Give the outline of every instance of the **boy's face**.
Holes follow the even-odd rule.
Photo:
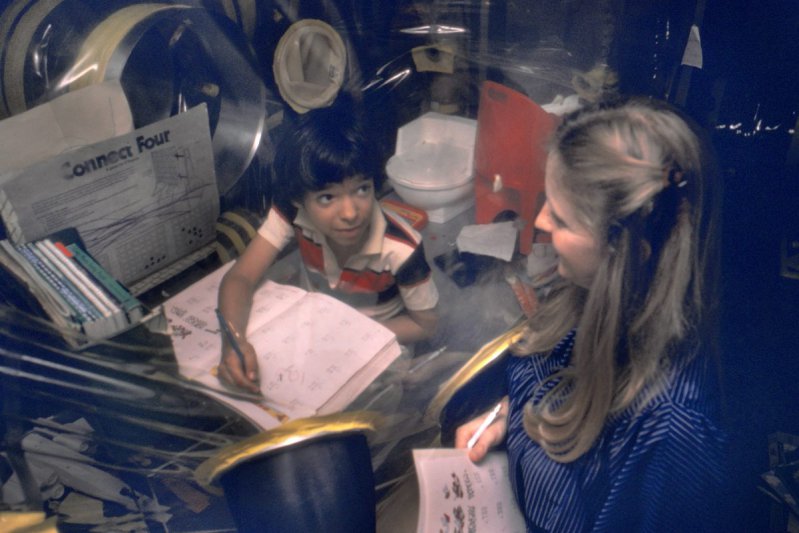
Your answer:
[[[303,205],[312,222],[326,237],[330,245],[348,250],[359,248],[364,242],[368,235],[375,203],[374,185],[372,180],[361,176],[347,178],[341,183],[332,184],[326,188],[318,191],[307,192],[303,201]]]

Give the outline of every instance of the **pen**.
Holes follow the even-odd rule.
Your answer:
[[[502,402],[499,402],[489,413],[477,429],[473,436],[469,440],[467,444],[467,448],[470,449],[474,446],[485,431],[496,419],[502,406]]]
[[[241,364],[243,372],[246,372],[246,367],[244,355],[233,332],[233,330],[229,322],[225,319],[220,310],[216,307],[215,311],[223,334],[237,355]]]

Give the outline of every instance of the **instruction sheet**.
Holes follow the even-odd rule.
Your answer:
[[[215,238],[215,221],[219,214],[219,202],[207,108],[202,104],[187,111],[120,136],[72,150],[0,176],[0,212],[10,240],[16,244],[43,238],[57,231],[71,227],[77,229],[89,252],[118,280],[127,284],[149,276],[204,246]]]

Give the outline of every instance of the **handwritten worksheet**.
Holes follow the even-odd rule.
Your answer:
[[[275,412],[294,418],[330,413],[342,410],[400,355],[400,347],[393,333],[382,325],[351,307],[327,295],[309,292],[297,287],[266,281],[255,293],[246,336],[258,353],[263,405],[223,395],[230,390],[215,377],[221,354],[221,332],[215,313],[219,283],[230,262],[165,302],[164,310],[168,320],[173,345],[181,375],[206,385],[221,394],[220,398],[257,421],[262,426],[272,426]]]
[[[526,529],[523,516],[517,505],[509,480],[506,454],[502,452],[491,452],[477,465],[468,458],[466,449],[442,448],[412,450],[420,494],[418,525],[417,533],[437,532],[444,533],[470,532],[475,533],[524,533]]]

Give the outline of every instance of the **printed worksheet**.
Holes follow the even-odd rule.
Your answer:
[[[220,327],[215,313],[218,289],[222,276],[233,264],[229,263],[164,302],[164,308],[180,373],[184,376],[207,386],[215,396],[241,411],[263,427],[274,426],[275,412],[290,419],[331,413],[342,410],[399,356],[401,349],[393,332],[355,309],[325,294],[308,292],[300,288],[267,280],[255,292],[246,336],[257,352],[263,402],[238,401],[217,377],[222,341]]]
[[[467,457],[467,449],[436,448],[432,449],[417,449],[412,452],[419,485],[420,501],[417,533],[525,533],[526,529],[523,516],[517,505],[509,480],[507,458],[505,452],[490,452],[482,462],[475,464]]]

